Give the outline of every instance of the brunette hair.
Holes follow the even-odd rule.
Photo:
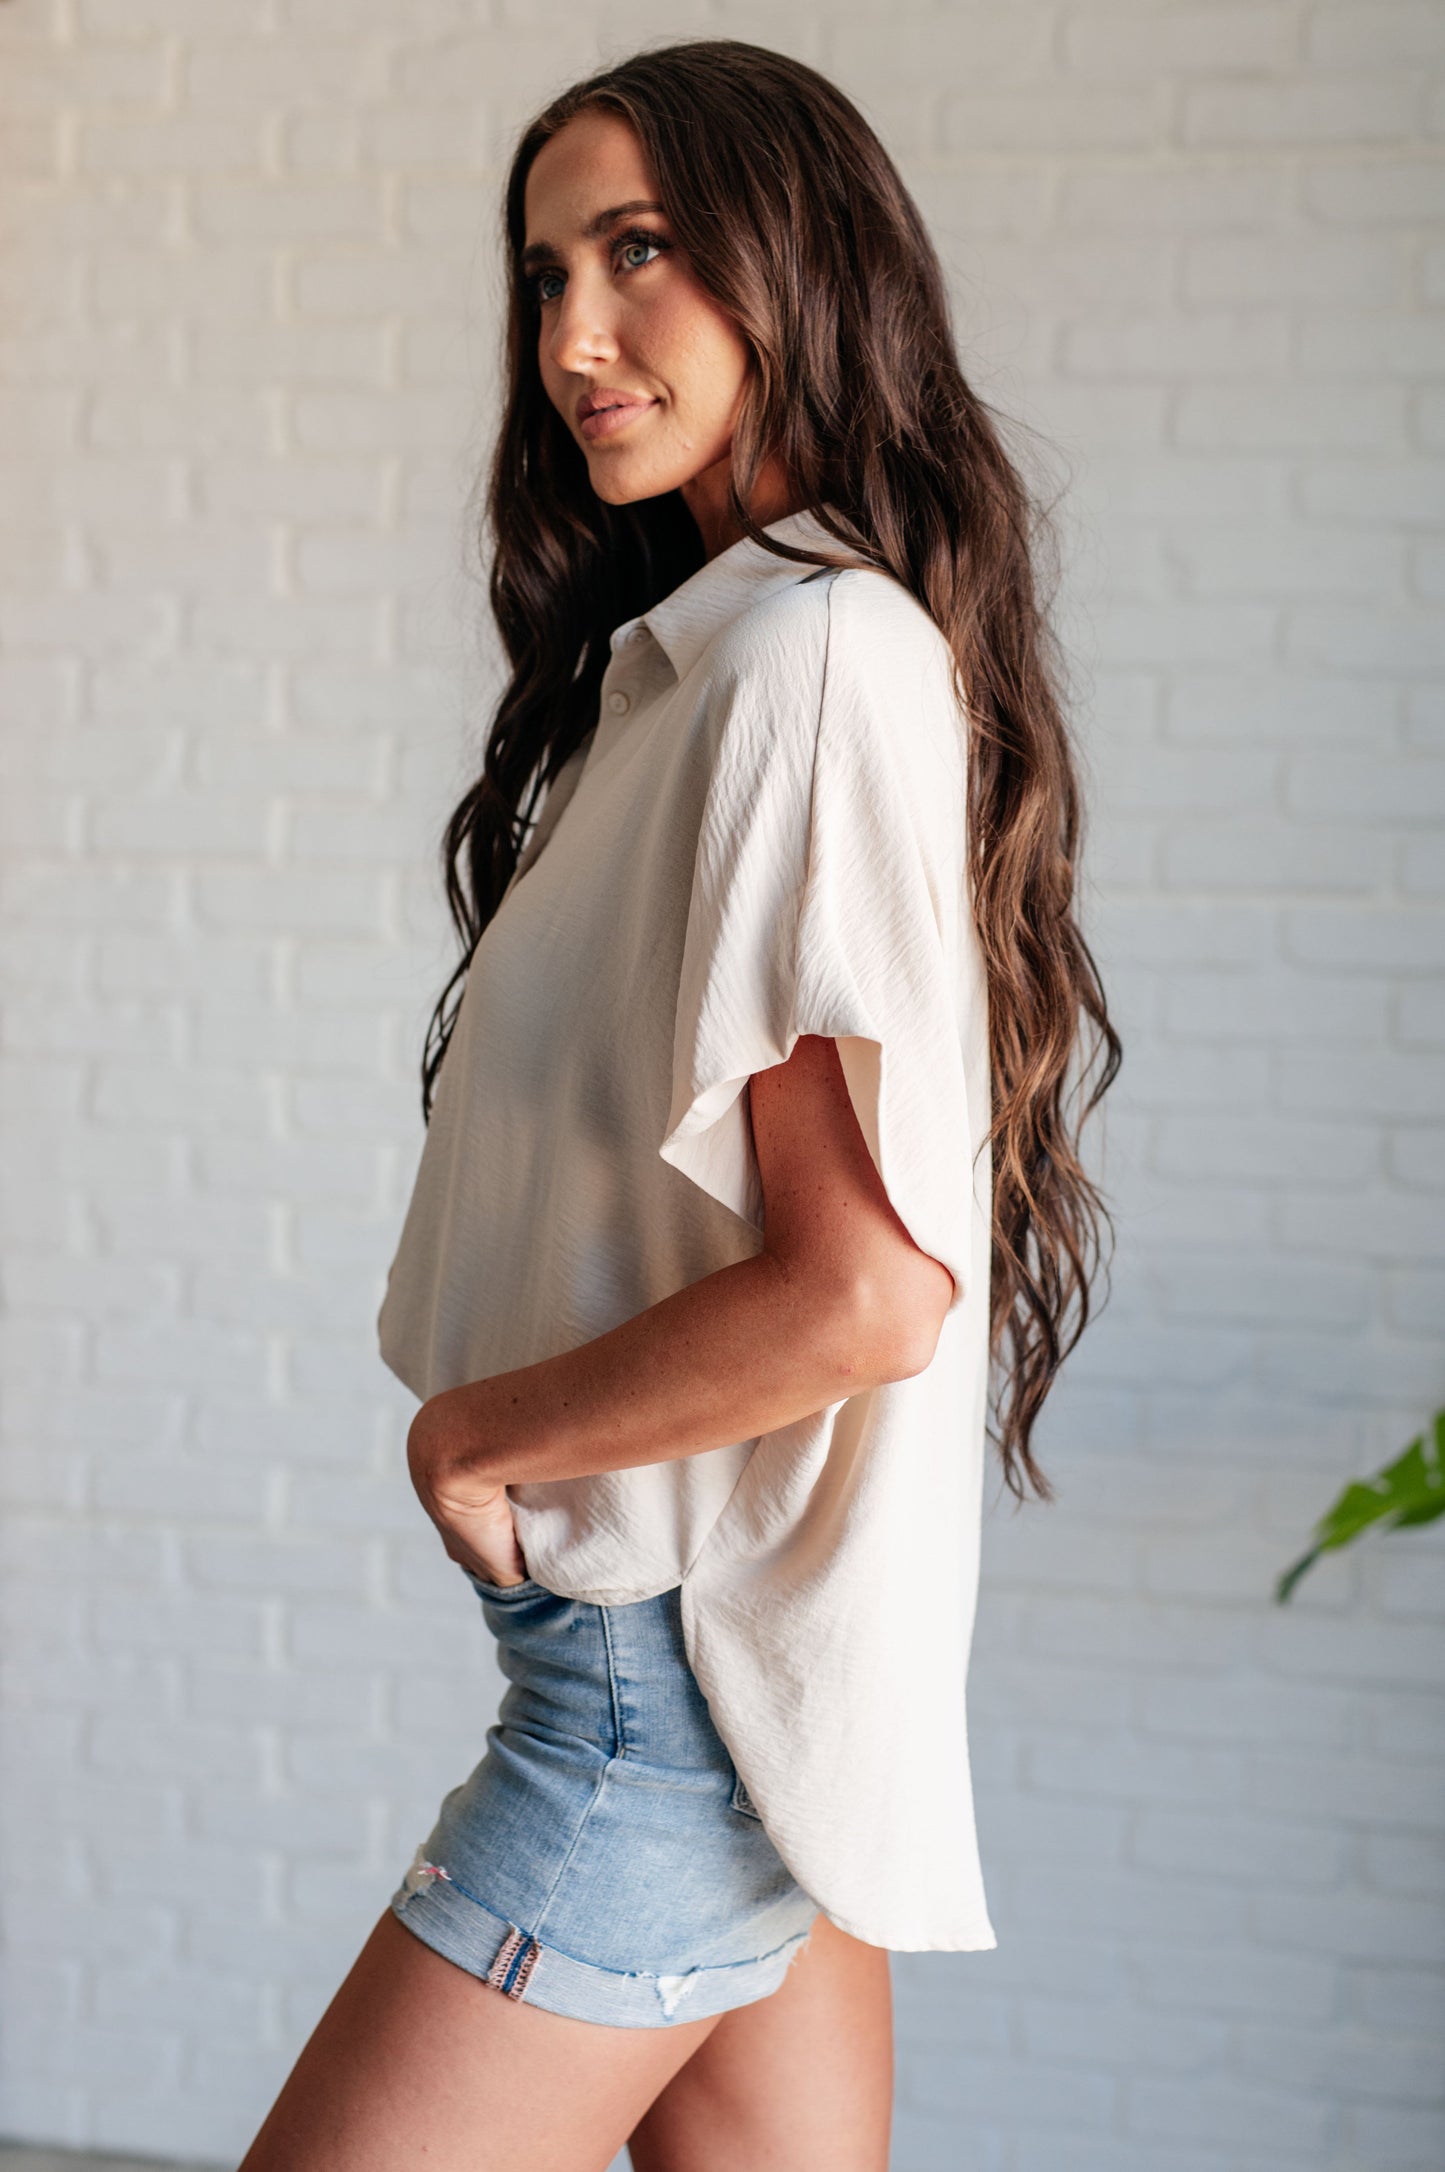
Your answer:
[[[1036,577],[1048,522],[1004,450],[991,408],[966,383],[955,353],[942,271],[918,211],[878,138],[849,100],[817,71],[775,52],[733,40],[691,40],[640,53],[565,90],[524,130],[511,165],[504,205],[511,278],[504,414],[489,476],[490,601],[512,669],[486,744],[482,773],[452,814],[442,843],[447,899],[465,953],[432,1012],[421,1071],[425,1118],[476,943],[499,904],[544,791],[595,721],[612,630],[668,594],[704,561],[699,532],[677,493],[614,508],[594,496],[583,455],[544,391],[536,359],[537,307],[521,274],[526,176],[540,148],[580,112],[619,114],[637,133],[691,273],[738,325],[753,363],[732,445],[731,511],[741,533],[785,560],[840,562],[770,538],[747,513],[757,474],[771,455],[849,554],[893,575],[929,613],[949,642],[969,738],[971,902],[986,965],[991,1063],[993,1432],[1011,1492],[1053,1498],[1029,1442],[1047,1391],[1086,1323],[1109,1220],[1078,1154],[1079,1126],[1115,1076],[1121,1054],[1094,961],[1074,916],[1081,803],[1061,701],[1062,668]]]

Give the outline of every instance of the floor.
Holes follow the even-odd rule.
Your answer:
[[[181,2164],[174,2160],[159,2161],[86,2152],[77,2152],[0,2142],[0,2172],[216,2172],[216,2167]]]

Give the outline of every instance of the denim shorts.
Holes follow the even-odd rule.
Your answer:
[[[770,1995],[805,1942],[819,1910],[779,1858],[729,1758],[685,1657],[678,1588],[641,1602],[608,1606],[557,1596],[533,1580],[502,1588],[471,1577],[508,1683],[480,1765],[449,1795],[390,1905],[403,1924],[436,1951],[513,1999],[581,2020],[631,2027],[661,2027],[719,2013]]]

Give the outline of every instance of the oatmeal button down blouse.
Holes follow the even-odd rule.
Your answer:
[[[668,1462],[510,1489],[528,1570],[554,1593],[619,1606],[679,1586],[688,1658],[749,1797],[788,1869],[834,1923],[864,1941],[900,1950],[994,1947],[978,1857],[966,1732],[965,1686],[980,1560],[988,1328],[990,1103],[984,974],[967,895],[964,730],[943,635],[899,582],[866,566],[821,569],[779,559],[744,538],[613,634],[596,727],[554,783],[512,882],[473,957],[378,1322],[383,1359],[419,1398],[571,1349],[762,1245],[764,1209],[745,1096],[750,1074],[784,1062],[801,1034],[834,1036],[860,1126],[894,1207],[916,1243],[950,1269],[956,1287],[933,1360],[922,1373],[859,1393],[775,1431]],[[771,524],[780,541],[839,551],[810,512]]]

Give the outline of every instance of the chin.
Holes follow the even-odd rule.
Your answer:
[[[604,502],[613,505],[623,505],[658,496],[678,486],[678,480],[670,476],[662,477],[627,463],[598,464],[598,469],[590,472],[590,478],[595,495]]]

